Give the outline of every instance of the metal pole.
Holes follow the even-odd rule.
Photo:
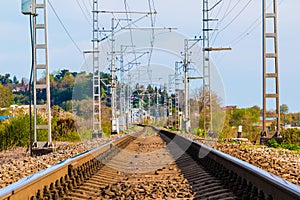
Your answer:
[[[209,14],[208,16],[209,10],[209,5],[208,0],[203,0],[203,89],[204,119],[204,129],[207,133],[213,130],[212,123],[212,119],[211,90],[210,63],[210,57],[208,49],[210,48],[209,37],[209,33],[212,29],[209,28]]]
[[[189,104],[188,100],[189,96],[189,91],[188,74],[188,67],[189,63],[188,52],[188,40],[184,40],[184,60],[183,64],[184,76],[184,110],[185,108],[184,115],[185,127],[185,131],[188,132],[190,131],[190,123],[189,108]]]
[[[272,0],[272,9],[268,10],[267,6],[266,8],[267,1],[263,0],[262,4],[263,20],[263,34],[262,32],[263,38],[263,71],[263,117],[261,138],[268,136],[268,131],[266,123],[267,117],[272,117],[276,118],[276,125],[277,129],[275,131],[275,136],[281,136],[280,129],[280,112],[279,89],[279,82],[278,59],[278,42],[277,19],[277,0]],[[272,102],[268,102],[267,99],[275,99],[276,103],[275,104],[276,109],[275,113],[268,113],[267,108],[268,105],[271,105]],[[275,88],[275,92],[273,91],[268,91],[267,88]],[[266,29],[270,26],[271,28]]]
[[[115,57],[115,47],[114,29],[115,29],[114,20],[116,19],[112,18],[112,23],[111,32],[112,30],[111,37],[111,75],[111,87],[112,95],[111,99],[112,117],[112,133],[119,133],[119,130],[116,117],[116,80],[116,76]]]
[[[93,45],[93,78],[92,76],[93,84],[93,106],[92,127],[93,131],[92,134],[92,138],[96,137],[101,136],[102,132],[101,117],[101,77],[99,61],[99,44],[100,40],[99,33],[99,25],[98,21],[99,16],[98,11],[98,0],[93,0],[93,41],[92,39]]]
[[[265,38],[266,24],[266,1],[264,0],[262,2],[263,21],[262,25],[263,37],[263,50],[262,54],[263,60],[263,112],[262,116],[263,120],[262,125],[262,132],[261,136],[264,137],[266,136],[266,94],[266,79],[265,74],[266,58],[265,60],[266,54],[265,56],[266,52]]]
[[[40,15],[34,15],[33,21],[34,25],[33,24],[34,32],[33,36],[34,42],[34,62],[33,79],[34,101],[34,143],[33,147],[42,148],[53,148],[51,132],[51,122],[50,87],[50,83],[48,63],[47,27],[46,0],[44,0],[40,3],[36,3],[36,0],[33,2],[34,13],[40,13]],[[46,130],[48,134],[48,139],[46,143],[39,143],[37,139],[37,135],[40,130]],[[47,119],[46,124],[39,124],[37,119],[40,112],[46,112]],[[41,98],[36,94],[42,90],[46,92],[46,98],[44,99]],[[41,74],[45,74],[44,79],[37,76]],[[42,38],[44,40],[38,41],[36,37]],[[38,16],[40,20],[36,20]]]

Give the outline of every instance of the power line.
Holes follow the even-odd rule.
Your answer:
[[[214,29],[214,30],[211,37],[213,42],[213,45],[215,41],[217,36],[218,36],[218,35],[217,31],[219,27],[225,19],[229,16],[230,16],[230,15],[234,9],[238,6],[241,1],[242,0],[238,0],[233,6],[229,11],[229,9],[231,5],[232,0],[231,2],[231,0],[230,1],[223,16],[222,16],[221,20],[219,20],[215,28]],[[217,33],[216,35],[214,34]]]
[[[81,55],[82,53],[82,51],[76,43],[72,37],[67,29],[58,15],[56,11],[50,1],[51,0],[47,0],[52,10],[60,23],[63,28],[65,32],[76,48],[80,53]]]
[[[137,56],[134,49],[133,35],[131,27],[131,23],[129,19],[129,14],[128,16],[129,10],[128,12],[129,8],[127,7],[129,7],[126,0],[123,1],[126,14],[126,20],[130,29],[129,31],[130,33],[130,37],[132,48],[134,55],[135,61],[137,58]]]
[[[229,12],[227,14],[226,11],[224,15],[220,21],[221,22],[225,20],[233,11],[239,4],[241,1],[242,0],[238,0],[234,6],[230,9],[230,11],[226,10]],[[231,5],[231,0],[230,3]],[[229,9],[229,7],[227,8]]]
[[[255,29],[259,27],[259,26],[262,22],[261,20],[262,16],[260,13],[260,16],[255,19],[245,30],[234,39],[226,45],[224,46],[231,46],[231,47],[235,46],[245,38],[249,36]],[[227,51],[222,57],[218,59],[219,61],[223,59],[227,53]],[[279,7],[284,1],[285,0],[281,0],[278,4]],[[272,5],[272,2],[270,2],[268,6],[269,9]]]
[[[89,0],[88,1],[89,5],[92,10],[92,6],[93,8],[91,1]],[[85,2],[85,0],[82,1]]]
[[[222,17],[221,16],[221,20],[217,22],[217,24],[215,28],[214,29],[213,33],[211,34],[211,38],[213,38],[215,33],[216,33],[219,27],[219,26],[226,16],[228,16],[227,14],[231,5],[232,0],[230,0],[226,9]],[[215,17],[213,17],[217,19],[219,14],[220,14],[220,12],[222,8],[222,7],[221,5],[218,11],[218,13]]]
[[[81,11],[81,12],[86,20],[90,25],[92,25],[90,21],[92,21],[88,18],[91,17],[91,16],[88,17],[82,7],[78,0],[76,0],[76,2],[79,7]]]
[[[255,30],[258,26],[259,25],[261,24],[261,16],[257,18],[248,28],[235,39],[230,42],[232,45],[233,46],[234,46],[246,37]]]
[[[245,5],[232,20],[219,31],[218,32],[215,37],[212,43],[214,44],[216,40],[216,39],[220,33],[227,29],[237,18],[241,15],[250,4],[252,1],[253,0],[249,0]]]
[[[222,28],[219,32],[222,32],[223,31],[231,25],[243,12],[249,5],[252,1],[253,0],[249,0],[247,3],[240,11],[227,25],[224,25],[226,26]]]
[[[261,20],[262,16],[260,13],[259,17],[256,18],[255,21],[252,22],[245,30],[229,43],[230,45],[231,43],[233,47],[234,46],[237,44],[246,37],[250,35],[250,33],[251,33],[262,23]],[[272,5],[272,1],[271,3],[269,3],[268,7],[269,9]],[[278,4],[279,7],[280,5],[284,0],[281,0]]]
[[[86,12],[90,18],[91,20],[92,18],[92,17],[90,13],[91,13],[92,8],[91,4],[88,5],[90,5],[89,9],[88,7],[85,0],[82,0],[82,2],[86,11]],[[88,1],[89,3],[91,2],[89,1]]]
[[[150,46],[151,46],[149,54],[147,70],[149,70],[150,65],[152,57],[154,44],[155,38],[154,28],[156,21],[156,12],[155,5],[153,0],[152,1],[148,0],[149,9],[151,20],[151,29],[152,27],[151,35]],[[150,80],[151,83],[152,81],[152,75],[151,71],[150,74],[148,71],[148,76]],[[152,9],[153,9],[155,13],[153,17],[153,14]],[[151,4],[152,2],[152,6]]]
[[[217,13],[214,17],[214,18],[218,18],[218,17],[221,12],[222,8],[224,5],[224,1],[219,2],[223,4],[221,6],[220,4],[218,11],[217,9]],[[216,9],[212,9],[211,13],[209,14],[209,18],[211,18],[214,14]]]

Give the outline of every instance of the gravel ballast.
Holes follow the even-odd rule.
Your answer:
[[[240,142],[240,144],[224,143],[215,143],[214,148],[228,154],[245,161],[258,167],[274,174],[295,184],[300,185],[300,155],[293,151],[282,149],[269,148],[265,146],[253,145],[248,142]],[[30,157],[29,152],[24,148],[17,148],[7,151],[0,152],[0,189],[23,178],[55,164],[66,159],[74,156],[87,150],[85,144],[81,142],[77,143],[57,142],[55,152],[45,155],[34,157]],[[110,137],[99,139],[102,141],[97,141],[97,144],[105,143],[120,136],[118,134]],[[192,139],[198,140],[198,138],[193,137]]]
[[[112,136],[98,139],[95,141],[95,145],[89,143],[88,145],[83,142],[72,143],[66,142],[55,142],[55,151],[51,153],[44,155],[40,156],[30,157],[30,153],[28,149],[19,147],[13,149],[0,152],[0,188],[6,187],[6,186],[15,182],[25,177],[35,173],[41,170],[51,166],[59,162],[67,159],[86,151],[88,146],[90,147],[102,144],[117,138],[121,135],[114,135]]]

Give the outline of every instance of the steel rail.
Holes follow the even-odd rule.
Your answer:
[[[300,200],[300,187],[273,174],[269,172],[263,170],[246,162],[236,158],[198,142],[172,132],[161,130],[155,129],[162,134],[163,134],[172,139],[176,136],[176,140],[173,140],[180,146],[191,144],[187,151],[193,156],[195,160],[201,160],[203,159],[198,157],[203,153],[208,155],[204,157],[212,160],[222,166],[236,174],[243,179],[245,179],[250,182],[255,186],[261,191],[263,191],[265,197],[271,197],[272,200]]]
[[[98,155],[110,149],[114,146],[121,142],[126,140],[132,134],[129,134],[116,139],[101,145],[98,147],[92,149],[60,162],[52,166],[22,179],[4,188],[0,189],[0,200],[5,200],[3,199],[12,200],[23,200],[29,199],[33,196],[35,196],[38,190],[43,191],[44,186],[48,186],[56,180],[58,180],[68,174],[70,166],[75,167],[82,165],[86,163],[95,158],[95,155]]]
[[[221,152],[205,145],[199,142],[195,142],[190,139],[175,133],[164,130],[157,129],[152,127],[157,133],[169,138],[181,148],[186,149],[186,152],[192,156],[194,160],[198,162],[220,178],[224,184],[232,182],[232,173],[236,180],[241,180],[239,187],[248,187],[249,185],[257,190],[265,199],[280,200],[300,200],[300,187],[261,169],[243,161]],[[88,171],[96,164],[92,162],[98,154],[104,157],[110,156],[110,152],[115,150],[117,145],[125,145],[131,141],[133,134],[129,134],[120,138],[99,146],[98,147],[61,162],[37,173],[27,177],[0,190],[0,200],[5,199],[29,199],[37,195],[37,191],[43,191],[44,188],[52,185],[65,176],[69,176],[69,182],[73,182],[70,179],[73,173],[80,173],[80,176],[84,176],[82,172],[87,165],[90,167]],[[77,174],[76,181],[80,179],[78,174]],[[247,196],[249,194],[243,194]]]

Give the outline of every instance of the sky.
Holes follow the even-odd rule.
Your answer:
[[[231,47],[232,51],[220,52],[212,52],[211,57],[222,78],[225,91],[227,105],[236,105],[240,107],[249,107],[255,105],[262,107],[262,55],[261,4],[260,0],[224,0],[211,11],[210,17],[220,19],[210,25],[218,30],[211,34],[211,43],[213,47]],[[92,45],[91,41],[92,37],[91,14],[89,10],[92,0],[50,0],[56,12],[79,49],[74,45],[62,27],[50,6],[47,7],[48,27],[49,67],[51,72],[66,68],[72,71],[79,71],[84,61],[83,51],[91,49]],[[300,95],[298,83],[300,70],[298,66],[298,55],[300,43],[299,37],[300,33],[300,15],[299,11],[300,2],[296,0],[278,0],[278,28],[279,50],[280,94],[281,104],[287,104],[290,112],[300,112]],[[21,0],[1,1],[0,12],[0,74],[10,73],[12,75],[16,75],[18,79],[29,76],[31,54],[29,30],[29,17],[21,14]],[[168,0],[154,1],[155,7],[158,13],[156,19],[156,27],[174,27],[180,33],[190,38],[202,35],[202,0]],[[124,0],[100,0],[100,10],[124,10]],[[142,11],[148,10],[148,0],[126,0],[127,8],[131,10]],[[100,23],[107,28],[110,23],[109,17],[106,16],[100,19]],[[149,25],[149,19],[145,21],[145,25]],[[211,0],[211,6],[217,1]]]

